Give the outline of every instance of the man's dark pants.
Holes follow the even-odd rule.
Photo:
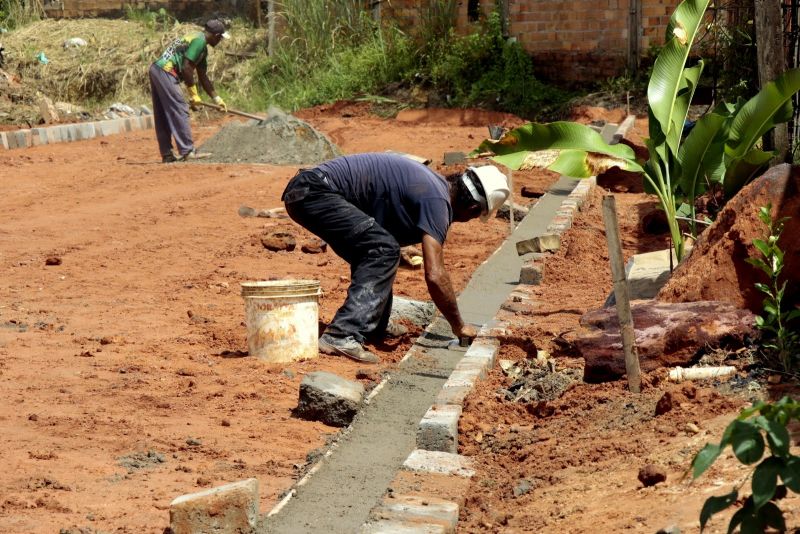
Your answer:
[[[288,183],[283,196],[287,212],[293,220],[322,239],[351,266],[351,281],[346,298],[326,330],[326,334],[336,337],[351,336],[362,344],[366,337],[378,337],[385,331],[391,310],[392,298],[392,287],[400,260],[400,247],[396,239],[370,217],[329,186],[326,178],[311,171],[302,171]]]
[[[150,65],[149,73],[156,135],[159,146],[159,150],[162,157],[170,155],[172,147],[172,138],[173,136],[180,156],[184,155],[192,151],[193,145],[189,115],[189,106],[186,102],[181,89],[179,80],[154,63]]]

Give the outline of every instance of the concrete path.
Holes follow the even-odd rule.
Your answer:
[[[419,422],[433,403],[442,386],[464,353],[446,346],[453,336],[447,324],[441,317],[421,336],[381,390],[359,414],[346,435],[341,439],[315,472],[294,489],[291,498],[262,520],[259,530],[262,534],[341,533],[357,532],[367,519],[370,510],[377,504],[402,463],[415,448],[416,432]],[[491,321],[518,281],[522,261],[516,251],[515,242],[542,234],[564,199],[578,182],[572,179],[561,178],[535,205],[510,236],[492,256],[478,268],[459,298],[459,306],[466,321],[485,325]]]

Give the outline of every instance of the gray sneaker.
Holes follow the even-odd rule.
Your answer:
[[[376,355],[362,347],[363,346],[350,336],[343,338],[337,338],[324,333],[319,339],[318,343],[320,351],[327,354],[336,355],[342,355],[359,362],[364,363],[377,363],[381,361]]]
[[[211,157],[211,154],[206,152],[198,152],[195,148],[189,152],[185,154],[183,154],[179,157],[179,161],[185,162],[188,161],[195,161],[205,159]]]

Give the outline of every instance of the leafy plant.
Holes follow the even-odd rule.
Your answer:
[[[703,69],[703,61],[691,62],[690,53],[710,0],[683,0],[673,12],[667,30],[667,39],[657,56],[648,84],[649,138],[645,141],[649,154],[647,162],[638,162],[632,149],[624,145],[609,146],[599,134],[587,126],[575,123],[527,124],[509,132],[500,141],[486,140],[475,151],[493,153],[493,159],[513,169],[543,167],[577,178],[587,178],[614,166],[643,175],[646,190],[657,195],[666,216],[676,256],[681,260],[685,249],[678,217],[685,216],[694,221],[694,199],[714,183],[721,183],[729,197],[765,169],[774,154],[757,148],[761,137],[777,124],[790,120],[792,111],[791,97],[800,89],[800,69],[792,69],[764,87],[757,95],[745,103],[722,104],[699,120],[684,140],[683,133],[689,107]],[[542,158],[531,153],[544,150],[558,150],[557,154]]]
[[[793,420],[800,420],[800,404],[787,396],[775,403],[758,402],[750,408],[741,411],[740,415],[726,428],[719,444],[706,444],[693,459],[691,467],[693,479],[697,479],[712,465],[726,447],[730,445],[736,458],[745,465],[757,464],[752,472],[751,495],[744,498],[740,509],[732,516],[728,528],[729,533],[739,526],[741,534],[763,533],[769,526],[782,532],[786,530],[783,513],[776,503],[786,494],[787,489],[800,494],[800,457],[790,454],[791,438],[786,426]],[[701,532],[713,515],[740,501],[739,491],[746,480],[726,495],[711,497],[705,501],[700,516]],[[765,440],[771,454],[761,460],[766,450]]]
[[[800,316],[800,310],[795,309],[788,311],[783,310],[782,303],[787,281],[780,282],[780,277],[784,264],[784,254],[778,243],[788,216],[774,221],[771,214],[771,204],[759,209],[759,218],[767,227],[767,234],[764,239],[754,239],[753,243],[763,258],[747,258],[747,262],[757,267],[767,275],[768,284],[758,283],[754,286],[766,296],[763,302],[763,315],[756,317],[756,326],[766,335],[766,341],[762,346],[770,357],[776,359],[783,371],[789,373],[795,370],[800,346],[800,335],[789,327],[789,323]]]
[[[148,27],[151,31],[166,31],[178,24],[177,19],[171,16],[164,8],[160,8],[157,12],[144,8],[139,8],[129,5],[125,6],[125,16],[127,20],[138,22],[143,24]]]

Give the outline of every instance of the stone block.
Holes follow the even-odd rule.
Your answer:
[[[487,369],[489,361],[488,359],[465,355],[458,363],[453,370],[462,373],[477,373],[478,379],[485,379],[487,375]]]
[[[48,144],[61,143],[60,131],[57,126],[51,126],[46,128],[45,127]]]
[[[360,533],[363,534],[445,534],[448,532],[444,526],[409,522],[386,520],[379,520],[374,522],[370,522],[362,526]]]
[[[95,127],[94,123],[88,122],[90,123],[81,123],[76,125],[77,137],[78,140],[86,140],[91,139],[95,137]]]
[[[462,410],[461,405],[447,405],[443,406],[433,406],[426,413],[419,424],[417,432],[417,447],[424,450],[456,453],[458,444],[458,423]]]
[[[303,378],[300,386],[299,403],[294,412],[297,416],[307,419],[320,421],[331,426],[343,427],[349,424],[357,413],[364,395],[364,388],[361,383],[347,380],[328,372],[319,371],[310,373]]]
[[[454,369],[447,381],[445,383],[443,387],[474,387],[480,376],[481,371],[477,369],[463,369],[465,370]]]
[[[540,253],[557,251],[560,247],[560,236],[556,234],[545,234],[547,235],[537,236],[527,240],[520,241],[516,243],[516,248],[518,255],[523,255],[529,253]]]
[[[228,534],[244,534],[254,532],[258,519],[258,481],[254,478],[241,481],[178,497],[170,505],[170,527],[173,534],[196,534],[201,533]]]
[[[393,495],[383,499],[382,503],[370,512],[370,518],[374,521],[397,521],[413,523],[420,525],[437,525],[443,527],[445,532],[451,533],[455,531],[457,525],[459,512],[459,505],[454,502],[431,496],[405,495]]]
[[[9,149],[9,145],[7,137],[6,132],[0,132],[0,148],[8,150]]]
[[[461,477],[470,478],[474,475],[473,463],[471,459],[461,455],[438,451],[428,451],[417,449],[411,453],[403,464],[403,469],[409,471],[427,473],[434,473],[450,475]]]
[[[530,260],[528,261],[524,262],[520,270],[519,284],[535,285],[539,285],[543,282],[544,274],[544,263],[536,260]]]
[[[469,348],[462,361],[478,361],[485,371],[494,366],[495,360],[500,344],[498,340],[493,338],[477,338]]]
[[[453,405],[462,405],[467,395],[472,392],[473,388],[472,386],[448,386],[442,388],[435,399],[434,404],[438,406]]]
[[[445,152],[443,157],[444,165],[448,165],[466,164],[466,155],[462,152]]]
[[[31,131],[33,132],[33,137],[32,142],[33,146],[46,145],[48,144],[47,128],[35,128]]]
[[[16,148],[28,148],[32,146],[32,134],[31,130],[27,129],[19,130],[15,132],[14,131],[15,143]]]

